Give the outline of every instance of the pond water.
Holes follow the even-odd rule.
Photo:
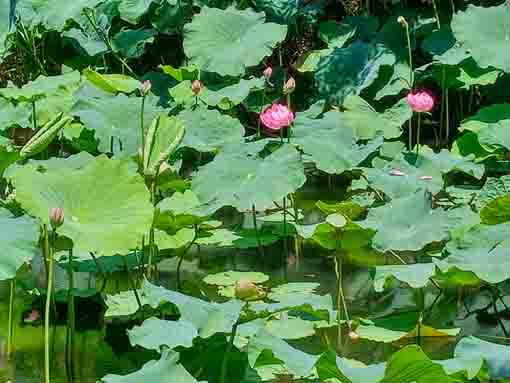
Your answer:
[[[136,371],[146,362],[157,357],[155,353],[131,346],[125,330],[134,324],[118,323],[105,320],[101,294],[77,301],[77,328],[72,353],[66,345],[65,304],[57,304],[57,322],[52,328],[51,344],[52,356],[52,383],[94,383],[107,374],[126,374]],[[186,288],[193,289],[193,283],[210,274],[225,270],[258,271],[268,274],[273,282],[320,282],[319,293],[336,296],[336,280],[333,265],[327,253],[317,247],[306,245],[298,258],[291,249],[288,256],[282,257],[282,243],[266,248],[263,256],[252,250],[243,251],[211,248],[197,251],[183,263],[181,276]],[[0,382],[21,383],[38,383],[43,379],[44,367],[44,335],[41,317],[30,323],[26,321],[33,309],[41,312],[42,302],[38,297],[25,293],[26,289],[18,288],[15,302],[14,341],[14,351],[9,359],[5,356],[8,316],[9,284],[3,283],[0,287]],[[372,287],[371,266],[396,261],[371,251],[360,254],[346,254],[348,261],[343,270],[345,292],[351,317],[390,320],[396,316],[408,316],[410,321],[417,321],[416,300],[412,289],[398,288],[388,293],[375,294]],[[318,353],[326,350],[327,346],[334,347],[339,355],[359,360],[368,364],[386,361],[396,351],[408,343],[419,343],[425,352],[434,359],[445,359],[451,357],[457,341],[456,337],[413,338],[397,344],[371,342],[360,339],[353,342],[345,333],[339,343],[336,328],[318,331],[316,336],[292,343],[310,353]],[[464,315],[456,311],[461,304],[451,297],[448,305],[440,299],[433,305],[437,292],[433,288],[425,293],[427,307],[433,306],[426,321],[428,325],[463,328],[463,335],[472,334],[490,336],[494,342],[502,333],[497,323],[482,320],[474,315]],[[80,273],[86,287],[96,287],[110,294],[126,290],[128,286],[125,273],[109,273],[106,283],[93,273]],[[160,263],[156,283],[171,289],[176,289],[176,258],[171,258]],[[306,204],[309,196],[306,192],[301,195],[301,206],[304,210],[306,219],[313,222],[315,211]],[[510,321],[502,319],[506,327],[510,326]],[[328,193],[322,193],[322,199],[329,198]],[[318,200],[317,196],[311,193],[311,200]]]

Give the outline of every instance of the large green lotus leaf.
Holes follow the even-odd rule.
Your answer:
[[[35,166],[26,165],[18,169],[9,176],[16,189],[16,199],[30,214],[40,219],[42,223],[49,224],[49,210],[54,207],[61,207],[66,215],[65,223],[58,229],[58,233],[72,239],[75,251],[85,251],[96,252],[106,255],[122,254],[140,245],[143,237],[148,231],[152,223],[153,211],[149,193],[142,178],[134,172],[129,162],[109,159],[105,156],[100,156],[86,166],[77,170],[66,168],[40,173]]]
[[[376,100],[380,100],[388,96],[395,96],[408,89],[410,81],[410,69],[408,64],[402,61],[398,61],[393,65],[385,65],[381,66],[377,78],[370,87],[366,90],[367,94],[372,95],[372,98]]]
[[[121,74],[102,74],[95,71],[87,68],[82,73],[87,79],[89,81],[96,86],[106,92],[116,94],[120,92],[129,94],[139,89],[141,85],[139,81],[129,76]]]
[[[0,21],[1,19],[0,28],[0,57],[3,56],[7,48],[5,44],[7,36],[10,30],[11,22],[10,17],[10,13],[12,0],[0,0]]]
[[[297,70],[300,72],[315,72],[321,59],[326,56],[330,55],[333,49],[327,48],[325,49],[313,50],[305,53],[299,57],[295,65]]]
[[[480,109],[476,115],[465,120],[464,120],[459,128],[461,130],[469,130],[475,133],[479,133],[482,130],[495,125],[497,128],[502,130],[509,129],[510,125],[510,104],[494,104]]]
[[[376,267],[376,271],[374,279],[374,288],[378,293],[383,291],[388,280],[396,279],[407,284],[412,288],[420,288],[424,287],[428,284],[429,280],[435,273],[435,265],[432,263],[417,263],[419,264],[400,265],[378,266]]]
[[[322,15],[325,4],[325,0],[320,0],[312,2],[304,0],[256,0],[255,5],[257,9],[263,9],[265,12],[269,21],[275,22],[281,24],[290,24],[299,16],[307,20],[312,23],[316,21],[318,16]]]
[[[50,94],[53,94],[59,90],[74,91],[80,82],[80,72],[74,71],[63,75],[57,76],[39,76],[35,80],[28,83],[21,88],[10,86],[6,88],[0,89],[0,95],[8,99],[14,100],[18,102],[31,102],[45,97]]]
[[[485,360],[489,368],[490,374],[492,379],[510,379],[510,366],[508,362],[510,359],[510,347],[506,345],[502,345],[488,342],[474,337],[465,337],[457,345],[455,349],[455,354],[456,358],[465,358],[472,361],[475,366],[480,366],[481,364],[480,360]]]
[[[388,250],[400,250],[419,251],[429,243],[442,241],[449,238],[449,231],[462,222],[463,214],[458,214],[440,209],[432,209],[430,192],[420,191],[409,196],[395,199],[386,205],[370,210],[366,220],[361,222],[362,226],[375,229],[377,232],[373,239],[373,247],[384,252]]]
[[[151,23],[160,33],[171,34],[179,34],[183,25],[193,14],[193,2],[184,2],[177,0],[161,0],[159,6],[152,14]]]
[[[25,263],[31,260],[38,252],[38,241],[40,229],[36,221],[26,216],[16,218],[6,209],[0,208],[0,241],[2,245],[3,254],[0,260],[0,280],[4,280],[14,278],[18,269]]]
[[[431,55],[434,60],[446,65],[450,65],[455,66],[470,56],[467,50],[462,48],[461,44],[456,40],[449,26],[443,25],[440,29],[436,30],[424,39],[421,46],[423,50]]]
[[[460,250],[480,249],[482,248],[489,252],[490,250],[509,238],[510,234],[510,224],[506,223],[495,225],[472,224],[468,223],[453,232],[451,240],[446,244],[446,250],[450,253],[454,253]]]
[[[138,383],[142,382],[161,383],[169,382],[190,383],[199,383],[182,365],[178,364],[179,358],[179,354],[169,349],[163,351],[160,360],[157,361],[153,360],[148,362],[139,370],[131,374],[122,376],[110,374],[102,378],[101,381],[105,383]]]
[[[6,138],[0,136],[0,177],[2,177],[5,170],[14,163],[19,160],[19,152],[11,144]]]
[[[292,131],[292,140],[302,147],[305,154],[310,155],[312,159],[320,170],[332,174],[338,174],[351,169],[357,166],[382,145],[383,140],[380,135],[365,145],[358,145],[356,136],[353,129],[344,125],[341,112],[331,111],[324,115],[322,119],[316,119],[308,118],[305,113],[297,115]]]
[[[172,349],[178,346],[189,347],[193,346],[193,339],[198,336],[197,330],[191,323],[182,320],[174,321],[162,320],[154,317],[145,320],[141,326],[135,326],[127,332],[132,346],[138,345],[148,349],[159,351],[163,345]]]
[[[499,197],[506,196],[510,196],[510,175],[505,175],[501,177],[488,177],[483,187],[478,192],[473,202],[478,209],[479,210],[483,208],[487,204],[493,200]]]
[[[126,21],[132,24],[137,24],[140,20],[142,16],[146,14],[149,10],[151,4],[160,2],[156,0],[121,0],[118,6],[119,13],[121,18]]]
[[[240,122],[235,118],[222,114],[216,110],[210,110],[202,107],[194,110],[185,110],[178,115],[179,119],[184,122],[186,133],[181,146],[192,148],[198,151],[205,152],[210,152],[218,150],[227,144],[232,142],[241,144],[244,133],[244,129]]]
[[[217,106],[224,110],[228,110],[239,104],[245,100],[253,89],[258,90],[264,89],[265,83],[265,78],[254,78],[247,80],[241,79],[239,83],[214,90],[206,88],[200,93],[199,98],[211,106]]]
[[[460,332],[460,328],[448,329],[437,329],[423,324],[420,326],[417,325],[408,331],[401,331],[388,329],[376,326],[372,324],[361,324],[356,328],[356,332],[361,338],[384,343],[391,343],[407,339],[408,338],[415,338],[419,336],[424,338],[439,337],[456,337]]]
[[[70,2],[66,0],[32,0],[32,6],[37,16],[35,20],[45,25],[49,29],[54,29],[58,31],[62,31],[68,20],[73,20],[79,22],[83,20],[83,11],[86,7],[92,9],[103,0],[78,0]]]
[[[155,220],[155,226],[160,229],[173,231],[182,227],[187,227],[201,223],[207,219],[207,215],[197,197],[190,189],[184,191],[184,193],[176,192],[170,197],[168,197],[159,202],[157,206],[158,211]]]
[[[411,161],[413,161],[413,157],[415,165],[423,170],[428,171],[432,174],[433,170],[437,169],[443,174],[447,174],[454,171],[461,172],[476,178],[477,179],[481,179],[485,170],[484,165],[473,162],[473,156],[468,156],[462,157],[454,154],[447,150],[442,150],[437,153],[427,146],[422,146],[420,149],[420,153],[418,157],[411,156]]]
[[[275,357],[282,361],[290,373],[296,376],[302,377],[306,377],[310,375],[319,357],[308,354],[291,346],[279,337],[274,336],[266,330],[262,330],[250,339],[247,347],[248,351],[248,360],[253,368],[263,351],[268,350],[272,352]]]
[[[412,117],[412,111],[407,102],[403,99],[383,113],[379,113],[367,102],[358,96],[351,95],[346,98],[343,105],[345,109],[341,116],[342,121],[348,126],[352,128],[360,139],[372,139],[376,137],[379,131],[383,132],[384,138],[388,139],[400,137],[402,131],[401,126]]]
[[[122,30],[113,37],[112,44],[114,51],[119,52],[125,57],[131,59],[140,57],[145,53],[146,45],[154,42],[155,37],[158,33],[156,29],[141,28],[136,30],[132,30],[128,29]]]
[[[439,383],[455,383],[457,380],[448,376],[442,366],[429,359],[419,346],[415,345],[410,345],[400,350],[391,357],[387,364],[384,378],[378,383],[392,383],[396,382],[403,383],[428,383],[432,382]]]
[[[330,47],[332,48],[336,47],[340,48],[344,47],[349,40],[355,35],[357,28],[356,24],[350,23],[340,23],[332,20],[324,22],[319,25],[319,38]]]
[[[135,97],[129,97],[123,94],[116,95],[118,96],[79,95],[77,100],[71,111],[72,114],[80,118],[85,127],[95,131],[95,136],[99,141],[99,150],[103,152],[110,152],[111,139],[113,137],[121,141],[120,149],[130,154],[136,153],[141,146],[140,127],[141,98]],[[145,128],[147,130],[153,119],[159,114],[163,113],[163,109],[157,106],[158,99],[154,96],[150,95],[146,97],[144,113],[144,122]]]
[[[482,68],[492,66],[510,73],[510,26],[508,22],[510,18],[510,9],[506,4],[492,7],[479,7],[472,5],[468,5],[467,9],[454,14],[451,25],[455,38],[461,43],[464,48],[468,50],[473,57]],[[477,28],[472,27],[477,24]]]
[[[213,8],[203,7],[200,13],[194,17],[192,22],[185,25],[184,34],[184,49],[187,57],[204,71],[215,72],[221,75],[239,76],[245,73],[246,68],[258,65],[263,58],[271,54],[274,46],[285,38],[287,31],[287,26],[271,23],[264,23],[264,14],[255,12],[249,9],[243,10],[238,10],[233,7],[224,10]]]
[[[361,91],[373,83],[377,77],[379,69],[382,65],[394,65],[396,56],[381,47],[361,42],[356,42],[345,48],[335,48],[330,55],[323,57],[319,62],[317,70],[315,74],[315,82],[320,95],[331,103],[342,104],[347,96],[352,94],[359,95]]]
[[[438,265],[443,271],[447,271],[454,267],[459,270],[466,272],[472,272],[480,279],[489,283],[494,284],[502,282],[510,278],[510,261],[508,255],[510,244],[509,242],[503,242],[494,248],[489,249],[482,244],[472,248],[455,250],[449,254],[444,263],[439,262]]]
[[[480,215],[482,223],[492,225],[500,224],[506,222],[510,221],[510,196],[499,196],[490,202],[480,211]]]
[[[13,103],[6,99],[0,97],[0,131],[4,131],[14,125],[18,125],[22,127],[25,127],[30,125],[29,117],[31,113],[31,108],[29,108],[25,105],[19,105],[15,106]]]
[[[276,337],[282,339],[291,340],[300,339],[308,337],[315,335],[315,328],[314,321],[306,320],[299,318],[289,317],[285,319],[267,321],[266,331]]]
[[[328,352],[323,354],[317,363],[316,366],[318,374],[321,379],[331,379],[332,382],[346,382],[357,383],[378,382],[384,377],[385,363],[373,364],[368,366],[358,360],[337,357],[335,352]]]
[[[192,189],[200,200],[207,206],[209,211],[213,212],[224,206],[232,206],[241,211],[251,210],[254,205],[259,211],[274,206],[274,201],[281,201],[284,197],[300,188],[306,181],[303,165],[298,152],[292,145],[286,144],[281,147],[268,156],[262,158],[258,152],[262,149],[261,142],[250,144],[234,144],[225,149],[210,163],[202,167],[194,177],[192,183]]]
[[[177,249],[187,246],[192,243],[195,236],[195,230],[191,228],[183,228],[174,233],[175,234],[170,234],[164,231],[156,229],[155,232],[155,242],[160,250]]]
[[[332,312],[333,308],[333,303],[331,295],[319,295],[313,291],[318,287],[317,284],[311,283],[296,283],[288,283],[272,289],[268,296],[269,299],[278,303],[272,303],[264,307],[270,312],[276,312],[305,306],[309,306],[314,310],[322,310]]]
[[[67,31],[63,32],[63,36],[69,39],[74,46],[78,45],[77,49],[84,52],[87,55],[92,57],[98,55],[108,52],[108,47],[101,36],[101,35],[91,28],[84,30],[74,28]]]

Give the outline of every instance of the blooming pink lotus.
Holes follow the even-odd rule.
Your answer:
[[[418,89],[410,91],[406,97],[407,102],[414,112],[421,113],[426,112],[430,112],[434,108],[436,101],[434,94],[430,90],[424,89]]]
[[[273,104],[270,108],[266,109],[263,113],[260,114],[260,120],[268,129],[277,131],[285,127],[290,126],[294,119],[294,113],[286,106],[282,104]]]

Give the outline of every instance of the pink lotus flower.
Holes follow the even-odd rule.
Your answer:
[[[36,321],[40,318],[40,314],[38,310],[34,309],[24,318],[24,322],[27,323],[32,323]]]
[[[272,68],[268,66],[263,72],[264,78],[265,76],[266,80],[269,80],[271,77],[273,72]]]
[[[56,229],[61,226],[64,222],[64,210],[61,208],[51,208],[49,214],[50,223],[53,229]]]
[[[270,108],[266,109],[263,113],[260,114],[260,119],[263,124],[269,129],[278,131],[279,130],[290,125],[294,119],[294,113],[286,106],[282,104],[273,104]]]
[[[426,112],[430,112],[434,108],[436,101],[434,94],[430,90],[424,89],[418,89],[410,91],[406,97],[407,102],[414,112],[421,113]]]
[[[202,91],[204,87],[203,83],[199,80],[194,80],[196,81],[193,81],[191,88],[195,96],[196,96]]]
[[[147,80],[142,83],[141,84],[139,89],[142,96],[146,96],[150,91],[152,87],[152,85],[151,81]]]

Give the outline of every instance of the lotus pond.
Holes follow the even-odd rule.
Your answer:
[[[85,383],[262,383],[419,383],[510,382],[510,1],[365,0],[0,0],[0,382]]]

